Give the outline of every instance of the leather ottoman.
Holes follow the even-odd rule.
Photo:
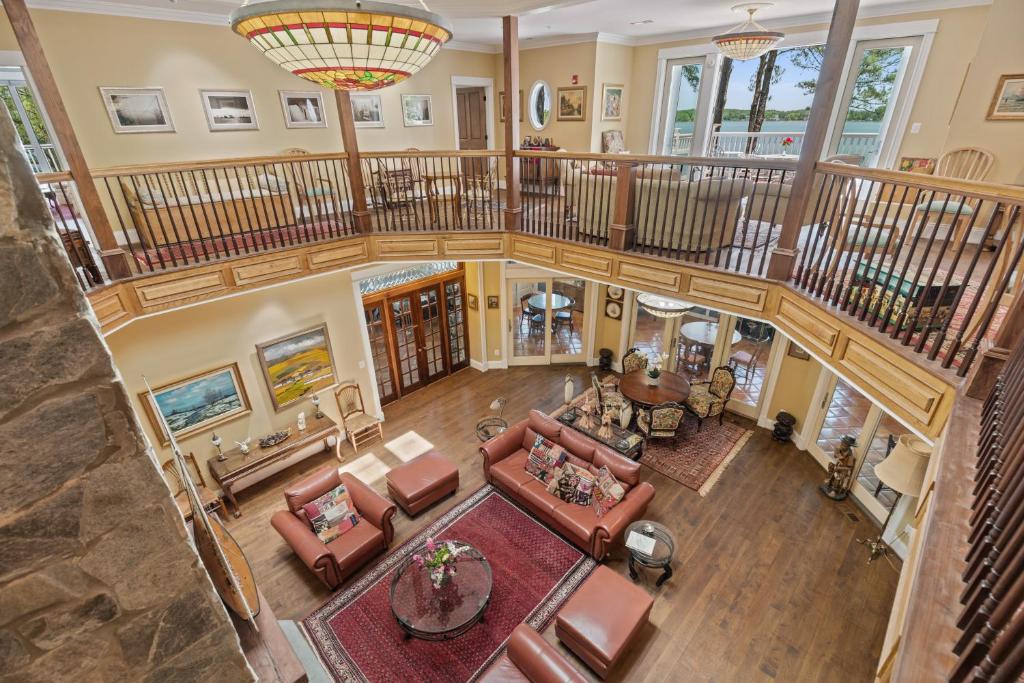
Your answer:
[[[459,483],[458,467],[451,460],[434,450],[430,450],[407,463],[391,470],[386,474],[387,488],[391,497],[410,516],[416,515],[443,498],[457,491]]]
[[[645,590],[603,565],[597,567],[556,616],[555,632],[558,639],[603,679],[621,659],[643,626],[647,623],[653,600]]]

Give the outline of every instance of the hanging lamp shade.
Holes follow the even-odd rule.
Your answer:
[[[755,12],[762,8],[771,6],[773,3],[747,3],[733,6],[734,11],[745,11],[749,14],[747,21],[726,33],[714,37],[712,41],[720,52],[726,56],[736,60],[746,60],[758,58],[776,46],[784,37],[784,33],[767,30],[753,19]]]
[[[683,301],[648,293],[642,293],[637,296],[637,301],[644,310],[657,317],[662,318],[675,318],[680,317],[693,308],[694,305]]]
[[[231,14],[231,27],[276,64],[294,74],[328,89],[361,91],[379,89],[402,82],[423,68],[452,36],[451,30],[442,18],[428,11],[393,4],[350,0],[247,0]]]

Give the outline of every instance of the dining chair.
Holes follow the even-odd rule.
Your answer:
[[[686,408],[698,418],[698,431],[702,427],[704,419],[718,415],[720,426],[724,417],[725,407],[736,384],[734,373],[732,368],[728,366],[720,366],[713,371],[710,381],[692,384],[690,394],[685,403]]]
[[[672,439],[674,446],[678,444],[678,432],[684,420],[686,413],[684,406],[674,402],[667,402],[653,406],[649,411],[640,411],[637,415],[637,427],[644,439],[646,449],[646,441],[653,439]]]
[[[354,452],[358,454],[358,446],[378,437],[383,440],[382,422],[377,417],[366,413],[359,384],[350,382],[341,385],[335,391],[335,395],[348,441],[352,445]]]
[[[576,302],[570,297],[568,306],[553,313],[553,322],[555,330],[557,330],[559,326],[567,326],[572,334],[574,330],[573,311]]]
[[[623,395],[617,391],[617,386],[601,382],[598,378],[596,373],[591,372],[591,381],[597,403],[601,407],[602,411],[607,410],[611,410],[618,414],[624,406],[631,405],[631,402]]]
[[[634,347],[628,350],[626,355],[622,358],[622,363],[623,375],[640,370],[645,370],[648,366],[649,360],[648,356]]]
[[[924,200],[915,206],[915,212],[927,215],[929,219],[935,222],[935,226],[951,225],[953,230],[952,243],[957,244],[962,242],[978,204],[977,200],[970,199],[962,195],[933,192],[924,192]],[[968,147],[951,149],[939,156],[933,176],[972,181],[982,181],[987,177],[994,161],[993,154],[983,149]]]
[[[173,457],[162,464],[162,472],[170,488],[176,504],[184,517],[186,522],[192,519],[192,510],[181,474]],[[220,509],[224,506],[221,498],[207,486],[201,471],[198,467],[194,454],[190,452],[183,456],[188,471],[188,475],[195,485],[201,505],[208,512]]]
[[[520,326],[523,321],[529,322],[532,314],[532,309],[529,303],[529,299],[536,293],[530,292],[520,296],[521,309],[520,320]]]
[[[752,351],[738,350],[732,353],[728,364],[734,369],[734,375],[736,370],[742,367],[744,372],[743,381],[743,386],[749,386],[750,382],[754,375],[758,361],[763,351],[764,345],[760,342],[755,342]]]

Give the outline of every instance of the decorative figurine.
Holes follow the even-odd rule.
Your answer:
[[[597,432],[598,437],[605,439],[609,439],[613,437],[612,422],[612,410],[604,410],[602,417],[602,426]]]
[[[315,411],[314,415],[316,419],[323,419],[324,415],[320,408],[320,399],[318,395],[314,394],[311,398],[311,403],[313,404]]]
[[[297,427],[299,431],[304,431],[306,428],[306,418],[304,412],[299,412],[297,418]]]
[[[217,453],[217,460],[223,462],[226,458],[222,451],[221,447],[222,443],[222,439],[214,432],[211,437],[211,442],[216,449]]]
[[[855,460],[853,449],[857,445],[854,436],[846,435],[841,437],[840,442],[835,449],[835,461],[828,466],[828,478],[820,488],[823,493],[830,498],[837,501],[843,500],[848,496],[852,483]]]
[[[564,389],[563,398],[566,405],[570,404],[575,394],[575,386],[573,378],[571,375],[567,374],[564,380]]]
[[[625,401],[620,408],[619,419],[619,425],[624,429],[628,429],[633,417],[633,410],[631,402]]]
[[[595,408],[594,398],[590,395],[579,408],[580,416],[577,424],[581,429],[586,430],[592,429],[596,426],[596,422],[594,418]]]
[[[241,454],[245,455],[249,454],[250,450],[249,444],[251,440],[251,436],[242,441],[237,441],[235,442],[238,447]]]

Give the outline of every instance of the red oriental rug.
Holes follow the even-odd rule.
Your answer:
[[[338,682],[461,682],[474,680],[501,652],[511,631],[524,621],[538,631],[543,629],[565,601],[597,565],[595,561],[488,485],[480,489],[404,544],[393,551],[354,584],[331,598],[301,623],[326,668]],[[490,563],[493,575],[492,597],[482,620],[462,636],[446,641],[406,640],[393,615],[388,598],[393,571],[431,536],[437,540],[460,540],[475,546]]]
[[[648,442],[640,459],[641,463],[662,474],[705,496],[714,485],[731,462],[742,449],[753,432],[727,420],[719,426],[717,418],[706,419],[702,428],[698,432],[696,420],[688,416],[678,433],[678,446],[674,447],[671,440],[653,440]]]

